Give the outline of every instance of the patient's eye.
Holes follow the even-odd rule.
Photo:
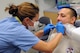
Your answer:
[[[67,17],[63,14],[61,14],[61,17]]]

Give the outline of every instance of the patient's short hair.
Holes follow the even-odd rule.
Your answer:
[[[77,14],[76,10],[70,7],[63,7],[60,9],[65,8],[72,10],[71,11],[72,16],[75,16],[76,20],[77,18]]]

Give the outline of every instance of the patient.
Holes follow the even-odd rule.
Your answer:
[[[65,33],[61,41],[56,48],[52,53],[80,53],[80,43],[78,42],[77,42],[66,35],[66,33]],[[77,18],[77,15],[76,11],[72,8],[67,8],[65,7],[61,9],[60,10],[58,14],[57,21],[58,23],[59,21],[63,23],[64,24],[69,23],[74,25],[75,22]],[[47,41],[49,41],[56,36],[57,32],[51,31],[50,36],[49,36]]]

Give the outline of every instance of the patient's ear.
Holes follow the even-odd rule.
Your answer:
[[[75,20],[76,22],[76,17],[74,15],[71,19],[71,24],[74,24]]]

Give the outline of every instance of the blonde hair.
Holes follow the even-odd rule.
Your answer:
[[[35,15],[39,13],[39,9],[38,6],[28,2],[24,2],[19,5],[18,6],[14,5],[13,4],[6,8],[5,9],[6,12],[8,9],[9,14],[13,15],[11,16],[15,16],[19,17],[19,18],[22,22],[24,18],[29,17],[31,19],[32,19],[36,16]]]

